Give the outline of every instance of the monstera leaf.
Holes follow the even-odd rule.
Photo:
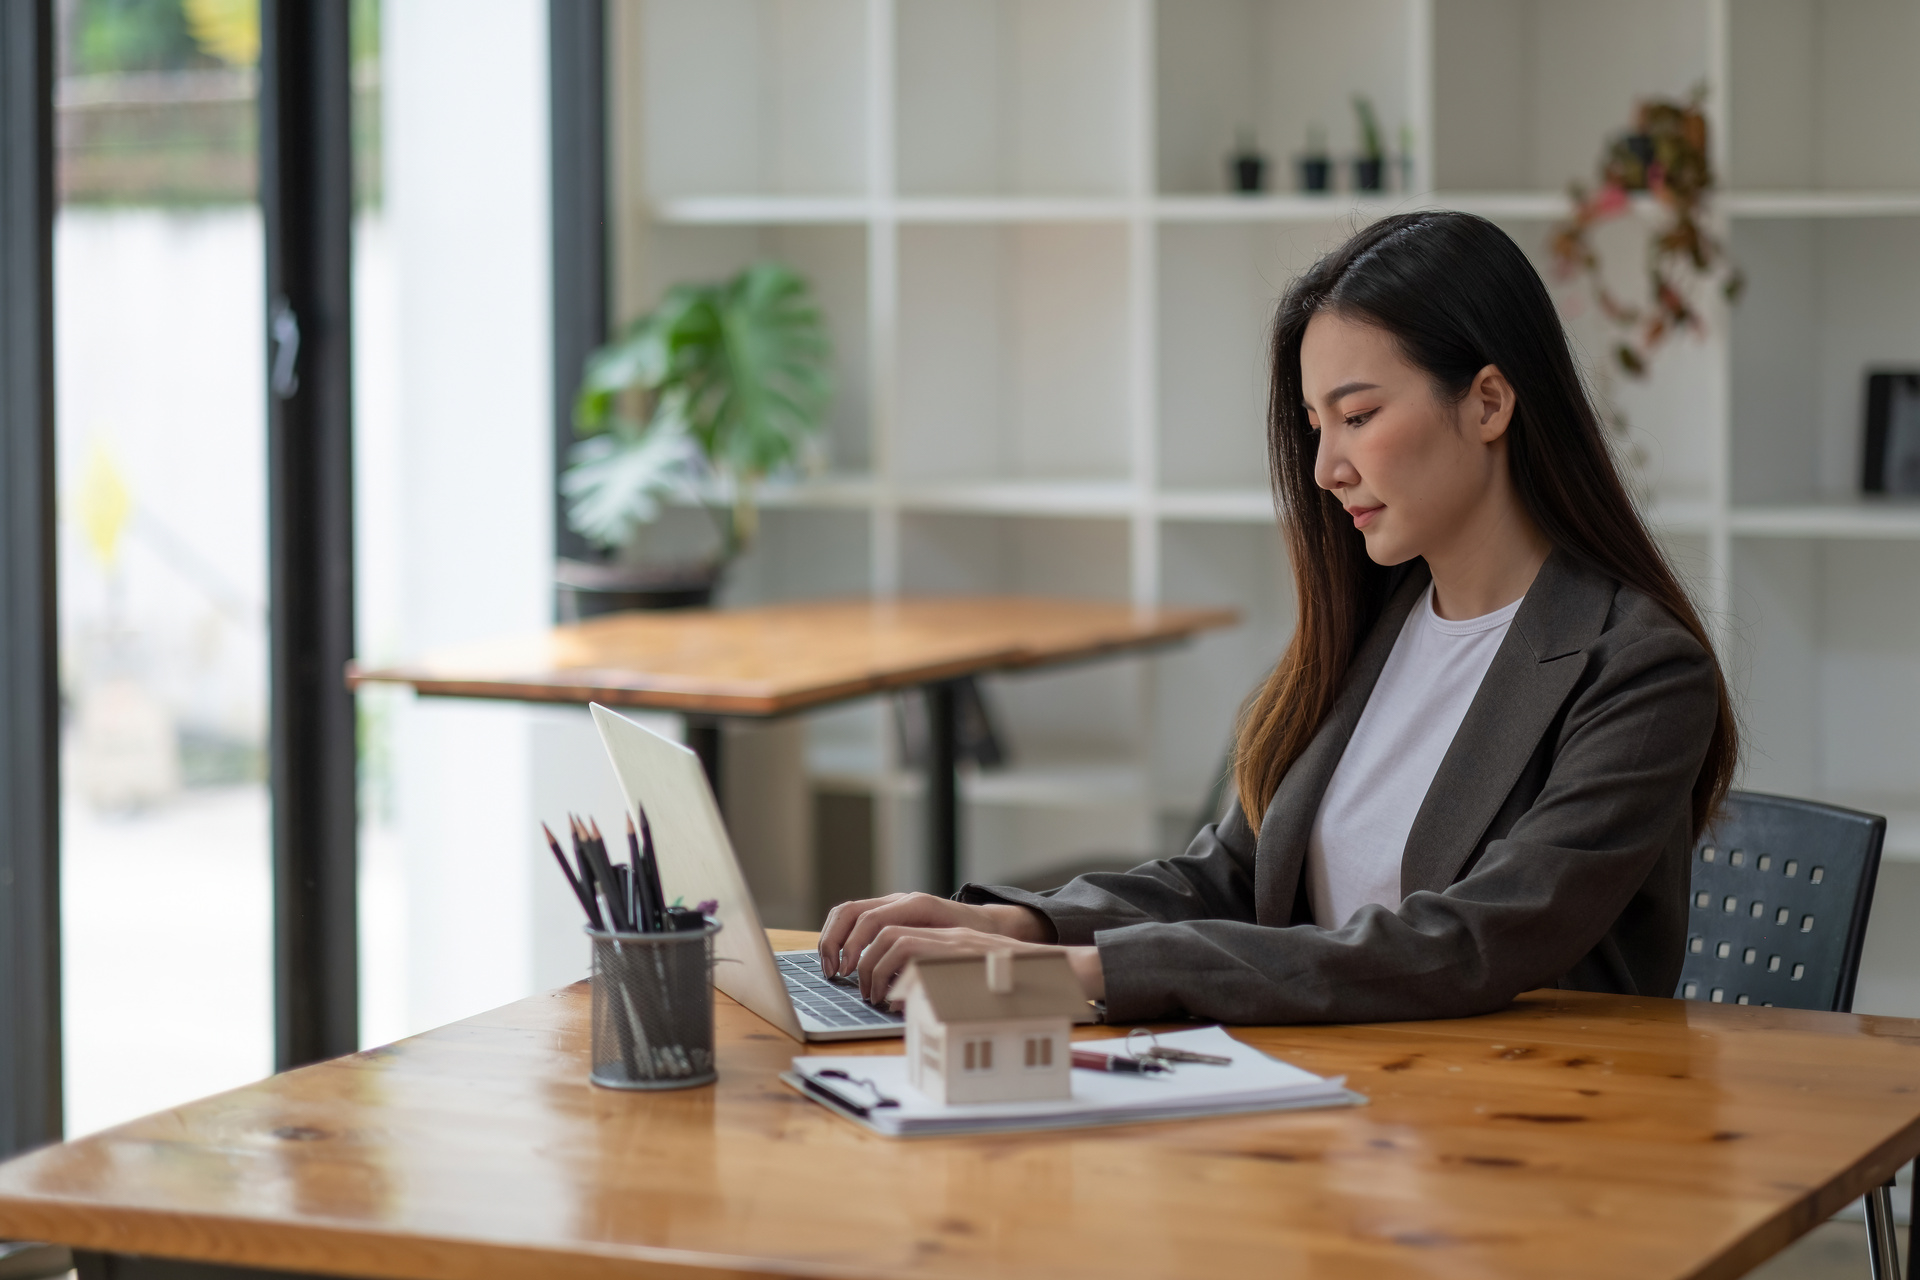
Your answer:
[[[675,285],[655,310],[634,320],[617,339],[594,353],[587,363],[575,405],[576,445],[562,483],[573,528],[601,545],[617,546],[657,516],[661,500],[704,493],[721,526],[725,558],[744,548],[754,533],[753,492],[763,478],[798,461],[808,439],[818,431],[832,393],[830,341],[805,279],[781,264],[764,261],[723,283]]]

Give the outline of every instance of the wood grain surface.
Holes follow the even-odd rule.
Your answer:
[[[620,613],[541,633],[439,652],[400,667],[349,670],[348,683],[404,682],[424,694],[572,703],[586,702],[739,715],[777,715],[864,695],[992,670],[1006,670],[1078,660],[1168,644],[1239,621],[1237,612],[1219,609],[1137,609],[1128,604],[1032,597],[947,597],[879,602],[866,599],[806,602],[727,610],[688,610]]]
[[[1539,991],[1486,1018],[1395,1025],[1237,1029],[1239,1038],[1316,1072],[1346,1075],[1369,1107],[1053,1133],[895,1142],[870,1135],[793,1093],[774,1078],[800,1047],[722,996],[718,1008],[719,1085],[679,1093],[619,1093],[587,1085],[587,988],[581,983],[379,1049],[300,1070],[0,1165],[0,1237],[42,1238],[91,1248],[344,1275],[415,1277],[807,1276],[1121,1280],[1193,1276],[1719,1277],[1742,1274],[1920,1151],[1920,1021]],[[819,1050],[898,1052],[898,1041]],[[784,934],[776,946],[810,946],[811,935]]]

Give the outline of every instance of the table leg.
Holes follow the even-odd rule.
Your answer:
[[[927,832],[929,855],[929,874],[935,892],[951,896],[961,885],[959,864],[960,824],[957,771],[959,742],[957,683],[949,681],[926,685],[929,740],[927,787]]]
[[[685,720],[685,734],[688,746],[699,758],[718,805],[724,810],[722,783],[722,738],[720,722],[716,719],[688,716]]]
[[[1865,1198],[1865,1217],[1869,1249],[1870,1273],[1874,1280],[1900,1280],[1898,1248],[1890,1195],[1893,1183],[1889,1182],[1870,1191]]]

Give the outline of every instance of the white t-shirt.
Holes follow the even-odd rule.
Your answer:
[[[1394,910],[1401,902],[1401,867],[1409,832],[1440,765],[1522,601],[1517,601],[1493,613],[1462,621],[1443,620],[1433,611],[1431,584],[1408,616],[1323,797],[1309,838],[1306,877],[1316,925],[1338,929],[1363,905],[1376,902]]]

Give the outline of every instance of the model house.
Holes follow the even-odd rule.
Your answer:
[[[1086,1007],[1085,997],[1065,957],[1057,955],[1020,956],[1006,950],[984,956],[913,961],[902,980],[907,1009],[906,1050],[910,1083],[929,1098],[941,1103],[1058,1099],[1071,1095],[1069,1026]]]

